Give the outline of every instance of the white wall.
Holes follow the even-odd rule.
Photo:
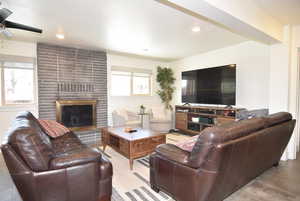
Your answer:
[[[181,104],[181,72],[183,71],[220,66],[228,64],[237,64],[236,103],[237,107],[244,107],[249,109],[260,108],[269,108],[269,82],[270,50],[269,46],[257,42],[249,41],[236,45],[201,54],[185,58],[181,60],[171,63],[170,66],[174,69],[177,79],[176,83],[175,104]]]
[[[288,62],[289,58],[288,53],[288,48],[286,45],[282,44],[276,44],[271,46],[270,51],[270,91],[269,97],[270,101],[270,112],[273,113],[281,111],[288,111],[288,106],[289,92],[288,88],[289,88],[289,80]]]
[[[287,150],[283,156],[284,159],[296,159],[296,154],[299,150],[300,136],[300,128],[299,123],[300,115],[299,92],[299,86],[300,82],[299,77],[300,70],[299,72],[300,52],[300,26],[288,26],[288,46],[289,46],[288,53],[289,80],[289,95],[288,93],[289,100],[288,104],[289,112],[292,112],[293,117],[297,119],[296,127],[289,143]]]
[[[164,62],[147,59],[130,57],[128,56],[124,56],[111,54],[107,54],[108,79],[108,114],[109,120],[108,118],[109,125],[112,125],[112,120],[111,116],[112,112],[116,109],[122,108],[126,108],[132,111],[139,111],[139,107],[142,103],[148,109],[152,107],[161,105],[161,101],[159,97],[156,93],[158,86],[156,82],[156,70],[157,66],[168,67],[168,63]],[[153,71],[152,81],[153,85],[152,96],[125,96],[119,97],[110,95],[111,76],[110,72],[111,72],[111,66],[125,67],[138,68],[149,69]]]
[[[32,57],[36,58],[36,43],[21,42],[9,40],[1,40],[0,43],[0,54],[13,55],[19,56]]]
[[[13,41],[1,41],[0,44],[0,54],[19,56],[23,56],[36,58],[36,44],[34,43],[19,42]],[[0,106],[0,143],[2,142],[4,134],[6,133],[9,128],[14,117],[20,112],[25,110],[30,111],[37,115],[37,104],[32,105],[24,107],[20,106],[16,107],[12,106]]]
[[[280,41],[282,40],[282,36],[283,36],[282,32],[283,24],[282,24],[275,18],[263,9],[259,7],[255,1],[251,0],[242,0],[244,1],[236,0],[226,0],[228,1],[220,0],[205,0],[209,3],[215,7],[221,10],[222,10],[238,19],[255,28]],[[247,12],[250,11],[252,12]]]
[[[300,83],[300,35],[300,25],[293,27],[292,34],[291,55],[291,60],[290,81],[291,79],[290,86],[290,94],[289,110],[294,114],[298,121],[299,121],[300,117],[300,99],[299,95]],[[297,125],[294,138],[295,142],[295,144],[292,149],[299,151],[300,147],[300,127],[298,122]]]
[[[284,36],[283,43],[274,45],[271,46],[270,69],[270,107],[272,112],[284,111],[288,111],[292,114],[295,119],[299,120],[300,115],[299,110],[299,63],[300,59],[299,55],[300,41],[300,26],[294,26],[286,25],[284,29]],[[296,159],[297,151],[299,149],[300,133],[299,135],[300,128],[297,120],[294,131],[287,148],[282,157],[282,160],[292,159]]]

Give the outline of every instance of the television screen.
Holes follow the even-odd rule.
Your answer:
[[[202,69],[190,71],[182,72],[182,103],[192,103],[211,104],[234,105],[236,104],[236,65],[232,64],[231,65]]]

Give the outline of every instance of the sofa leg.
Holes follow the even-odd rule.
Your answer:
[[[106,196],[102,196],[98,201],[111,201],[111,195],[104,195]]]
[[[275,167],[278,167],[279,166],[279,162],[276,163],[272,165]]]
[[[155,191],[157,193],[159,193],[160,190],[155,186],[153,185],[151,185],[151,189]]]

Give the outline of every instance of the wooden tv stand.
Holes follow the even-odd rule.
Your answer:
[[[175,108],[175,128],[184,133],[192,135],[195,135],[207,127],[211,127],[216,125],[220,125],[231,121],[235,121],[236,115],[238,111],[244,110],[244,108],[228,108],[222,107],[200,106],[179,106],[178,104]]]

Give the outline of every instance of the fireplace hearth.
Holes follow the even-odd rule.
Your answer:
[[[60,123],[61,123],[67,127],[71,130],[76,131],[80,131],[95,130],[96,128],[96,100],[60,100],[56,101],[56,120]]]

